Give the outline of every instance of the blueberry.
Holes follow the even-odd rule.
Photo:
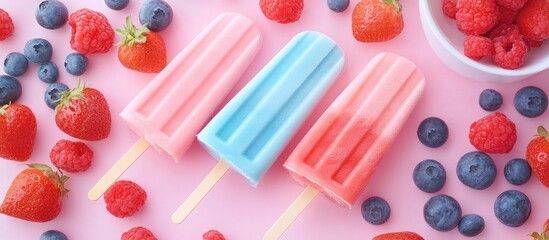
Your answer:
[[[17,52],[12,52],[7,55],[4,61],[4,69],[5,73],[15,77],[23,75],[26,71],[28,67],[28,61],[26,57],[22,54]]]
[[[484,220],[481,216],[474,214],[470,214],[463,216],[459,223],[458,228],[459,232],[463,235],[469,237],[477,236],[479,234],[484,230],[485,224]]]
[[[61,2],[57,0],[48,0],[40,3],[35,13],[35,17],[39,25],[47,29],[56,29],[61,27],[67,23],[68,17],[68,11],[66,6]]]
[[[52,46],[47,40],[39,38],[35,38],[28,41],[25,45],[24,49],[24,53],[26,57],[30,62],[38,64],[45,63],[51,60],[51,59],[53,52]]]
[[[57,107],[59,98],[61,97],[61,93],[69,90],[68,86],[62,83],[55,82],[57,83],[50,84],[46,90],[44,97],[45,102],[50,109],[54,109]]]
[[[495,90],[491,89],[486,89],[481,92],[481,93],[479,97],[479,104],[481,108],[487,111],[494,111],[500,108],[503,102],[503,98],[501,94]]]
[[[66,236],[66,235],[59,231],[55,230],[49,230],[45,232],[40,236],[40,240],[68,240],[68,238]]]
[[[443,145],[447,141],[449,133],[448,128],[446,124],[442,119],[435,117],[430,117],[423,120],[420,124],[417,130],[417,134],[420,141],[426,146],[433,148],[437,148]]]
[[[141,24],[147,24],[148,29],[154,32],[158,32],[164,30],[171,23],[173,16],[173,12],[171,6],[163,0],[148,0],[143,3],[139,12],[139,19]]]
[[[514,99],[514,105],[516,110],[522,115],[526,117],[533,118],[538,116],[542,114],[546,111],[548,105],[548,101],[546,93],[541,89],[537,87],[533,86],[529,86],[522,88],[515,94]]]
[[[524,159],[516,158],[518,159],[513,159],[508,162],[507,163],[504,168],[504,175],[506,180],[510,183],[514,185],[522,185],[529,181],[529,180],[531,176],[531,168],[527,161]]]
[[[505,225],[512,227],[518,227],[524,224],[530,215],[531,209],[531,204],[529,198],[523,193],[519,191],[513,190],[509,190],[500,194],[497,198],[494,205],[494,212],[499,221]]]
[[[453,198],[447,195],[442,194],[430,198],[424,206],[423,212],[425,221],[434,229],[440,231],[446,232],[451,230],[457,226],[460,220],[462,212],[459,203]]]
[[[413,172],[413,179],[416,186],[421,190],[428,193],[433,193],[438,191],[444,186],[446,179],[446,173],[444,168],[437,160],[427,159],[417,164]]]
[[[20,82],[14,77],[7,75],[0,75],[0,106],[7,104],[16,102],[19,98],[22,92],[22,88]]]
[[[337,12],[341,12],[345,11],[348,7],[350,2],[349,0],[327,0],[328,7],[333,11]]]
[[[473,151],[465,154],[466,155],[462,156],[457,165],[456,171],[459,179],[462,183],[474,189],[480,190],[488,188],[494,181],[496,177],[497,173],[496,167],[491,157],[485,153],[477,151]]]
[[[57,66],[52,62],[48,62],[43,64],[42,63],[39,67],[38,72],[38,78],[44,82],[48,83],[52,83],[58,80],[59,72]]]
[[[391,210],[389,204],[383,198],[379,197],[370,197],[363,202],[361,208],[362,217],[371,224],[376,225],[380,225],[386,222],[390,216]]]
[[[85,55],[78,53],[70,53],[66,58],[64,64],[64,66],[67,72],[72,75],[77,76],[83,75],[85,71],[86,71],[88,63],[88,59]]]
[[[129,0],[104,0],[105,4],[111,9],[116,10],[121,10],[125,8],[129,3]]]

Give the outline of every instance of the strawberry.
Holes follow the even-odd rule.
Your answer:
[[[533,232],[533,233],[529,235],[532,236],[534,240],[549,240],[549,219],[547,219],[543,226],[543,230],[542,233]]]
[[[526,152],[526,158],[532,169],[532,170],[542,183],[549,189],[549,134],[543,126],[539,126],[537,130],[538,132],[537,137],[530,141],[527,147]]]
[[[372,240],[423,240],[425,239],[416,233],[407,231],[402,231],[404,232],[395,232],[382,234],[374,237]]]
[[[84,140],[93,141],[101,140],[107,138],[110,132],[111,126],[111,116],[108,104],[105,98],[98,90],[84,86],[80,86],[80,82],[78,82],[77,87],[69,91],[62,92],[59,104],[55,109],[56,113],[55,120],[58,127],[64,132],[70,136]]]
[[[352,32],[356,40],[363,42],[380,42],[389,40],[399,35],[403,31],[404,24],[401,12],[402,8],[399,0],[361,0],[355,7],[352,14]]]
[[[519,12],[516,17],[516,23],[521,33],[525,38],[538,41],[542,41],[549,38],[549,0],[529,0]]]
[[[133,25],[130,15],[126,19],[126,24],[124,29],[117,29],[116,33],[124,38],[118,43],[118,59],[126,68],[146,73],[158,73],[167,65],[166,47],[162,37],[158,34],[149,30],[146,26],[147,24],[138,29]]]
[[[14,104],[10,105],[5,105],[0,108],[0,157],[11,160],[19,161],[21,162],[29,159],[33,150],[34,143],[37,131],[37,124],[36,119],[31,109],[24,105],[18,104]]]
[[[30,164],[28,168],[24,170],[16,176],[9,189],[0,208],[0,212],[7,215],[29,221],[38,222],[46,222],[52,220],[58,216],[61,210],[62,204],[62,196],[69,191],[64,188],[64,183],[70,178],[60,173],[52,170],[49,166],[41,164]]]

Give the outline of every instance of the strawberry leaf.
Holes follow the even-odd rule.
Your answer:
[[[126,23],[124,27],[124,29],[117,29],[115,32],[124,38],[121,41],[116,44],[119,46],[131,46],[139,44],[145,43],[147,39],[145,35],[151,31],[145,26],[148,24],[144,24],[140,29],[136,28],[132,21],[131,16],[127,16],[126,19]]]

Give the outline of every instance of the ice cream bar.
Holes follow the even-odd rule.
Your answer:
[[[197,134],[239,79],[261,47],[261,38],[259,30],[251,20],[239,13],[224,13],[215,19],[154,78],[129,104],[120,115],[141,138],[119,162],[90,190],[88,197],[93,200],[98,199],[111,184],[151,145],[159,152],[169,158],[176,160],[180,159],[194,140]]]
[[[343,53],[336,43],[321,33],[315,32],[304,32],[297,35],[222,109],[206,126],[198,135],[199,142],[215,157],[220,161],[212,173],[220,169],[223,173],[216,175],[213,185],[211,179],[206,181],[210,189],[229,167],[238,172],[248,179],[251,184],[255,186],[270,167],[305,119],[341,71],[344,63]],[[187,200],[174,214],[172,220],[177,223],[181,222],[207,192],[203,190],[204,180],[197,189],[201,194],[193,192]]]
[[[384,155],[394,141],[421,96],[425,83],[424,74],[410,61],[393,53],[382,53],[375,56],[366,67],[328,108],[308,132],[288,158],[284,165],[292,177],[307,187],[302,196],[309,202],[319,190],[341,205],[350,208],[354,203],[367,184]],[[267,234],[265,239],[276,239],[293,220],[283,216]],[[298,214],[293,213],[285,212],[295,218]],[[306,205],[299,203],[303,209]]]

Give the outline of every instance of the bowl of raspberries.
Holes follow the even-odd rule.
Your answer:
[[[425,35],[431,47],[438,57],[449,67],[458,73],[468,78],[489,82],[512,82],[520,80],[545,70],[549,69],[549,0],[420,0],[420,16]]]

